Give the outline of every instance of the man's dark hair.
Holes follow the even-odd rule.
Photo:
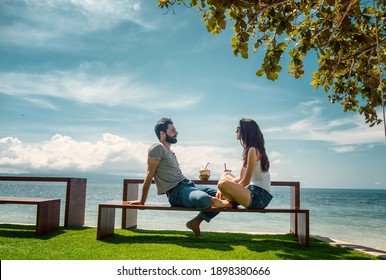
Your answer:
[[[154,129],[157,137],[160,141],[160,132],[162,131],[166,133],[169,124],[173,124],[173,123],[172,119],[168,118],[161,118],[156,124]]]

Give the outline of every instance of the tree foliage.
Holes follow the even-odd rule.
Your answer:
[[[381,117],[377,115],[377,109],[382,108],[386,99],[385,89],[386,37],[385,25],[386,17],[386,0],[353,1],[323,0],[170,0],[158,0],[159,7],[169,10],[180,4],[197,8],[208,31],[215,35],[225,30],[228,24],[233,24],[234,35],[231,41],[231,47],[235,55],[246,59],[251,55],[256,55],[258,49],[265,51],[261,66],[256,73],[257,77],[265,75],[271,81],[277,80],[282,69],[281,60],[284,52],[288,52],[290,59],[288,66],[290,74],[297,78],[301,78],[304,73],[303,59],[312,51],[316,54],[318,61],[318,69],[313,72],[311,84],[316,88],[322,87],[328,95],[330,102],[334,103],[339,102],[343,107],[344,111],[357,111],[365,117],[366,122],[373,126],[382,122]]]

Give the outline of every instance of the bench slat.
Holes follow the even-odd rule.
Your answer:
[[[0,176],[0,181],[8,181],[35,182],[69,182],[74,179],[78,179],[77,178],[67,177],[41,177],[23,176]]]
[[[8,204],[6,203],[13,204],[36,204],[40,203],[45,202],[56,200],[60,200],[61,199],[53,198],[40,198],[22,197],[0,197],[0,203],[3,204]]]
[[[131,205],[127,204],[127,201],[122,201],[115,200],[111,201],[100,203],[101,206],[111,208],[131,209],[148,210],[156,210],[179,211],[199,211],[216,212],[220,211],[221,212],[256,212],[263,213],[267,212],[274,213],[303,213],[309,210],[301,209],[270,208],[262,209],[248,209],[243,207],[235,208],[217,208],[213,207],[209,208],[198,208],[176,207],[170,206],[170,204],[158,202],[148,202],[144,205]]]

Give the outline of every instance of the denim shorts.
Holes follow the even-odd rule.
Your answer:
[[[268,206],[273,197],[269,192],[262,188],[254,185],[248,185],[246,188],[250,191],[251,195],[250,205],[246,208],[253,209],[263,209]]]

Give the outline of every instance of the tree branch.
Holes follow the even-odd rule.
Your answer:
[[[341,25],[343,21],[350,9],[353,4],[353,2],[351,1],[349,1],[344,12],[339,21],[334,28],[331,34],[330,35],[329,39],[327,43],[329,44],[333,38],[333,37],[337,30]],[[337,14],[337,15],[338,16],[340,13]],[[334,21],[335,23],[335,18]]]
[[[257,10],[254,12],[254,16],[249,22],[249,23],[251,26],[254,20],[255,22],[255,20],[259,14],[265,11],[275,7],[282,4],[286,2],[288,2],[288,0],[280,0],[280,1],[270,4],[261,8],[262,9]],[[239,1],[251,4],[249,1],[245,1],[241,0]]]
[[[350,1],[347,5],[344,14],[343,14],[331,33],[327,43],[325,44],[329,44],[331,41],[338,28],[340,27],[343,21],[351,7],[353,3]],[[322,33],[330,28],[329,26],[325,26],[325,27],[321,29],[316,33],[312,36],[311,40],[312,40],[316,37],[317,37]],[[338,12],[335,16],[333,20],[334,23],[337,22],[338,16],[342,14]]]
[[[335,63],[334,68],[331,74],[330,73],[330,78],[333,78],[334,75],[338,66],[341,62],[341,51],[339,51],[339,54],[338,61]]]
[[[374,45],[373,45],[363,50],[362,50],[358,53],[358,57],[360,57],[369,52],[372,51],[377,48],[377,44],[376,44]],[[381,44],[386,43],[386,38],[382,40],[379,43],[379,45],[383,45]]]
[[[345,57],[340,59],[340,62],[344,62],[348,60],[354,59],[355,57],[359,58],[363,56],[369,52],[370,52],[376,49],[377,47],[376,43],[375,45],[370,46],[367,48],[362,50],[351,56]],[[386,43],[386,38],[379,42],[379,45],[383,45],[381,44]]]
[[[354,67],[355,60],[353,59],[352,59],[349,72],[348,80],[350,80],[353,67]]]

